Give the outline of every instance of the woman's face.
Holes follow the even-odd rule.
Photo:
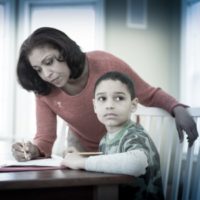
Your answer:
[[[36,70],[39,76],[45,81],[59,88],[60,88],[64,87],[67,83],[69,79],[70,75],[70,71],[69,66],[65,63],[67,62],[58,61],[58,57],[59,59],[60,57],[59,51],[50,47],[46,46],[42,47],[38,47],[34,48],[28,56],[29,61],[34,70]]]

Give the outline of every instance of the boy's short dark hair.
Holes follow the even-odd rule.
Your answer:
[[[126,85],[129,92],[131,96],[131,99],[134,99],[135,97],[135,91],[133,82],[129,76],[121,72],[115,71],[112,71],[108,72],[104,74],[98,79],[97,80],[94,87],[94,95],[97,87],[102,81],[107,80],[117,80],[121,82]]]
[[[33,91],[38,94],[44,95],[48,95],[51,91],[54,86],[49,83],[42,80],[35,70],[32,67],[28,59],[29,55],[34,48],[47,47],[45,46],[55,49],[59,51],[59,57],[62,58],[62,62],[66,62],[69,67],[70,71],[70,78],[76,79],[81,75],[84,68],[85,62],[85,53],[83,53],[78,45],[72,40],[63,32],[57,29],[49,27],[43,27],[36,30],[25,40],[21,46],[17,66],[17,74],[19,82],[23,88],[29,91]],[[58,58],[57,60],[61,62]]]

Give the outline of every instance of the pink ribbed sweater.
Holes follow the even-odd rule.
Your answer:
[[[92,98],[93,100],[93,90],[96,80],[103,74],[111,70],[120,71],[126,73],[133,79],[135,86],[136,93],[140,103],[146,106],[151,106],[160,107],[171,113],[172,109],[179,104],[175,99],[167,94],[159,88],[152,87],[143,80],[124,62],[118,58],[108,53],[100,51],[95,51],[86,53],[89,69],[89,78],[86,87],[79,94],[72,96],[69,95],[60,89],[54,89],[48,96],[36,96],[36,109],[37,127],[37,131],[34,142],[47,157],[51,154],[52,147],[56,138],[56,116],[58,115],[66,121],[73,132],[77,134],[83,146],[90,151],[97,150],[99,142],[105,132],[104,126],[98,121],[93,109]]]

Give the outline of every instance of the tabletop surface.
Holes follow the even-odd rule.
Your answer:
[[[134,177],[126,175],[112,174],[92,172],[81,170],[57,169],[59,170],[50,170],[34,171],[12,172],[6,172],[0,173],[0,190],[15,189],[41,188],[55,187],[59,187],[82,186],[110,184],[118,184],[129,183],[133,182]]]

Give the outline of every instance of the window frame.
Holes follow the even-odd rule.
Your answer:
[[[192,90],[188,83],[190,82],[190,78],[188,77],[189,67],[187,63],[188,63],[188,56],[187,52],[188,44],[188,32],[189,34],[188,27],[188,23],[191,23],[188,21],[188,17],[190,14],[188,10],[188,7],[196,3],[200,3],[200,0],[182,0],[182,6],[181,11],[182,15],[181,16],[181,57],[180,76],[180,98],[182,102],[186,102],[184,103],[191,105],[189,106],[194,106],[190,100],[189,95],[190,97],[189,90]],[[198,107],[200,106],[199,104]]]
[[[5,43],[3,46],[3,51],[5,55],[10,55],[8,56],[4,56],[3,59],[3,68],[5,65],[6,69],[6,73],[4,75],[4,79],[7,80],[5,84],[6,84],[6,90],[2,92],[4,96],[4,99],[6,99],[6,104],[3,100],[1,103],[6,111],[7,112],[1,111],[1,115],[3,113],[5,120],[3,123],[2,130],[5,135],[0,134],[0,140],[5,141],[12,141],[15,133],[15,115],[14,117],[15,109],[15,91],[16,79],[15,70],[13,70],[16,64],[16,55],[15,51],[16,39],[16,25],[15,21],[16,11],[16,1],[8,0],[0,0],[0,4],[3,5],[5,12],[5,16],[4,20],[5,30],[4,34],[5,38]],[[12,58],[14,59],[9,59]]]

